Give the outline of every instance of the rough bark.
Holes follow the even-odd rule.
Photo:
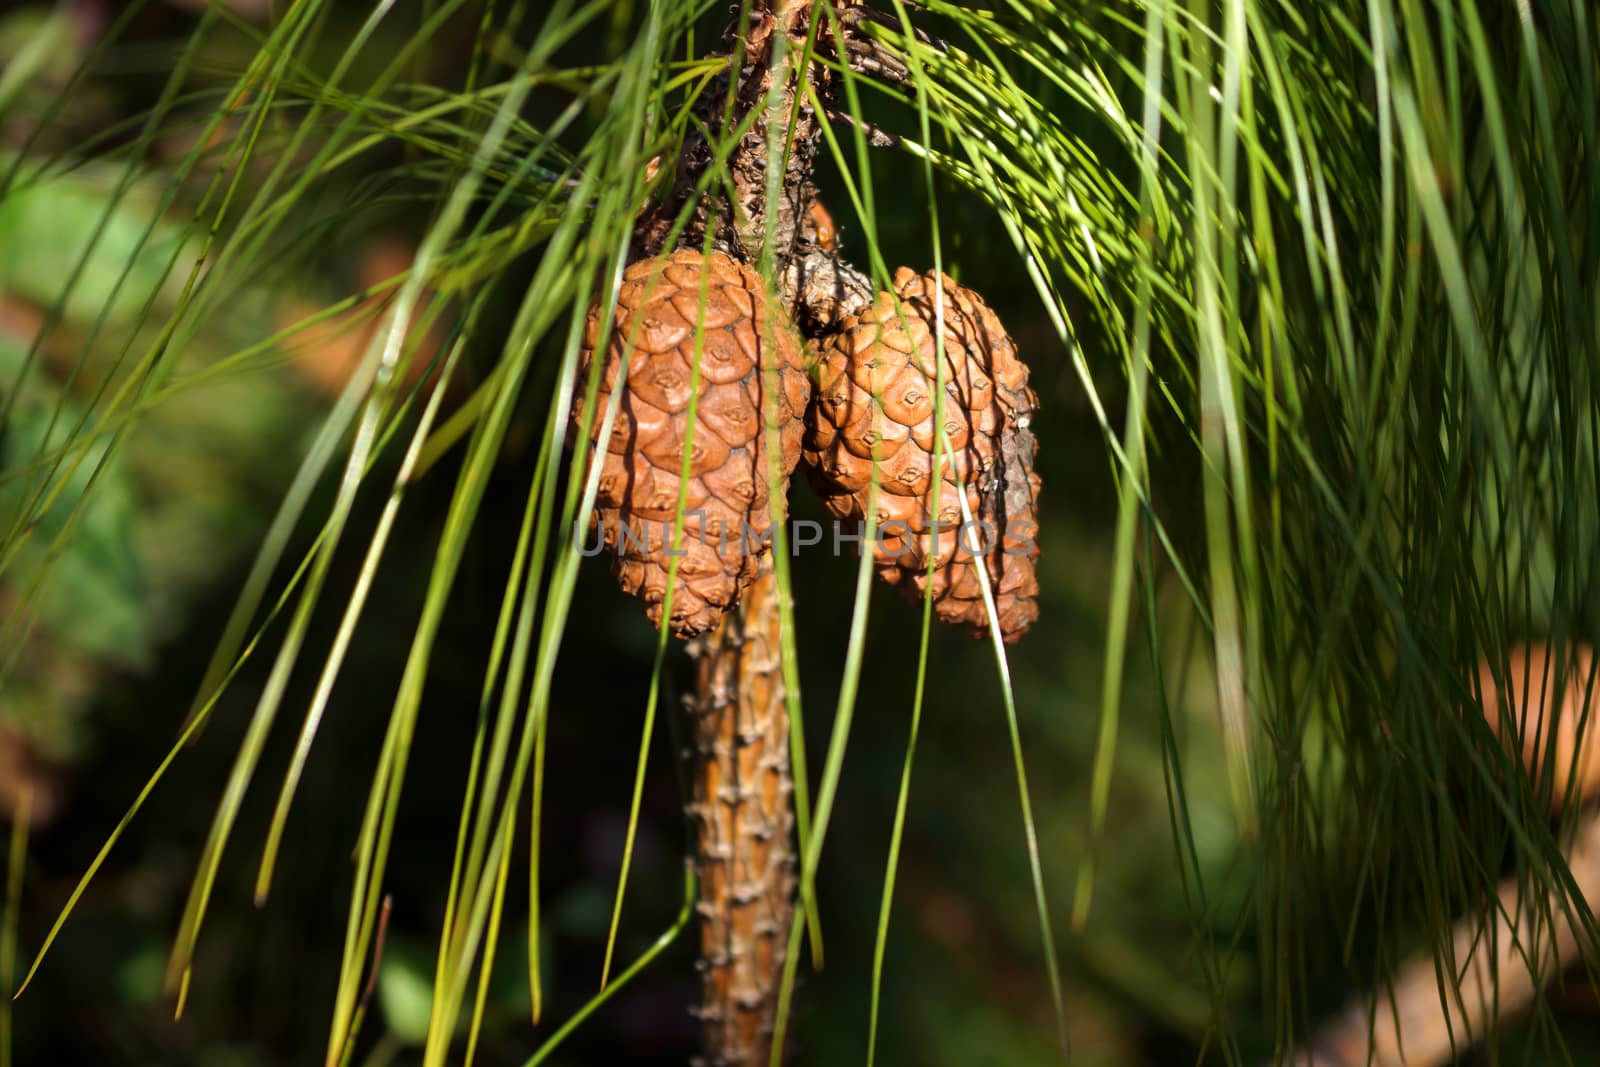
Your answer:
[[[788,719],[781,665],[778,595],[770,555],[757,579],[714,632],[690,645],[697,662],[697,692],[686,700],[693,787],[688,813],[696,840],[702,975],[702,1056],[695,1061],[704,1067],[753,1067],[768,1064],[796,880]]]
[[[670,192],[644,214],[637,230],[638,255],[655,255],[665,248],[674,221],[706,173],[717,161],[716,145],[753,115],[755,120],[728,153],[726,179],[713,178],[676,242],[680,247],[702,247],[709,227],[713,247],[742,262],[758,262],[765,243],[774,256],[775,278],[787,308],[823,325],[872,296],[870,282],[832,253],[832,234],[820,232],[812,206],[816,193],[811,177],[826,114],[818,114],[802,87],[808,81],[826,108],[834,97],[835,75],[819,61],[802,64],[809,30],[810,0],[760,0],[752,6],[746,33],[736,41],[738,26],[728,30],[730,70],[703,94],[696,114],[705,132],[691,135],[679,156]],[[877,54],[858,32],[858,0],[833,0],[833,7],[844,16],[845,36],[851,61]],[[783,173],[768,211],[770,137],[782,145]],[[817,29],[816,49],[827,56],[835,52],[826,18]],[[727,107],[730,77],[734,79],[732,108]],[[743,58],[738,70],[731,68],[735,56]]]

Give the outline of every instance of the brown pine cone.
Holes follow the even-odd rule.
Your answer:
[[[763,413],[777,421],[783,447],[779,463],[785,484],[798,460],[809,386],[794,329],[771,303],[760,275],[722,254],[681,250],[631,264],[625,271],[589,435],[595,442],[628,345],[632,341],[624,392],[604,457],[593,523],[599,525],[604,544],[616,554],[614,570],[624,591],[644,599],[651,622],[660,626],[671,561],[668,550],[677,510],[691,395],[697,393],[690,465],[670,622],[674,632],[683,638],[711,630],[757,573],[770,529],[767,450]],[[572,438],[583,432],[583,394],[597,345],[600,308],[592,308],[570,428]],[[702,325],[698,391],[693,388],[697,315]],[[779,384],[772,404],[764,406],[764,367]]]
[[[929,582],[928,561],[933,557],[932,598],[937,617],[983,637],[989,630],[976,561],[984,559],[992,585],[1001,633],[1008,642],[1021,636],[1037,616],[1035,499],[1041,483],[1032,468],[1036,444],[1028,425],[1037,400],[1027,385],[1028,372],[995,314],[976,293],[943,276],[919,275],[903,267],[894,276],[903,320],[890,293],[880,292],[871,305],[844,319],[839,332],[819,344],[817,386],[808,416],[804,456],[812,480],[837,519],[863,520],[875,458],[878,464],[877,537],[873,549],[879,574],[913,600],[920,599]],[[935,446],[935,296],[941,282],[944,293],[945,400],[942,413],[950,450],[942,464],[937,517],[931,513]],[[963,527],[961,481],[975,526]]]

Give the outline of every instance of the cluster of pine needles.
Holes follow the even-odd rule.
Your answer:
[[[1445,944],[1455,918],[1489,901],[1507,870],[1597,933],[1560,860],[1564,833],[1473,705],[1475,665],[1529,636],[1558,645],[1593,638],[1600,581],[1600,318],[1600,26],[1584,0],[1413,0],[908,3],[892,0],[868,31],[910,71],[900,87],[841,72],[847,118],[828,127],[822,164],[845,194],[830,205],[881,288],[893,264],[878,243],[881,219],[910,211],[932,237],[923,261],[944,268],[954,203],[984,205],[958,221],[1015,257],[1060,345],[1028,357],[1068,363],[1102,432],[1104,472],[1117,494],[1096,770],[1081,795],[1102,848],[1125,671],[1145,669],[1129,639],[1146,639],[1162,664],[1158,585],[1181,587],[1207,634],[1237,829],[1256,868],[1246,923],[1263,945],[1262,1011],[1284,1050],[1309,1028],[1300,932],[1322,920],[1373,986],[1417,945],[1397,935],[1364,960],[1351,947],[1374,926]],[[532,1013],[540,1017],[538,839],[546,730],[579,568],[584,486],[564,471],[563,441],[587,310],[613,293],[659,157],[674,158],[725,60],[716,54],[726,5],[716,1],[428,0],[406,47],[376,62],[365,50],[399,5],[373,2],[354,23],[331,0],[296,0],[258,24],[211,3],[175,51],[149,109],[83,144],[0,159],[0,200],[94,159],[120,168],[111,203],[150,171],[157,144],[181,135],[144,238],[162,237],[162,273],[90,403],[27,462],[0,473],[19,508],[0,518],[0,574],[19,593],[0,625],[0,672],[10,671],[33,620],[29,610],[119,449],[167,398],[270,361],[285,337],[257,337],[203,371],[180,369],[181,354],[245,292],[321,251],[321,240],[381,206],[426,214],[414,262],[384,295],[380,325],[316,433],[251,564],[175,745],[91,863],[61,922],[249,656],[271,662],[202,850],[167,975],[181,1001],[225,849],[259,849],[258,897],[269,894],[296,790],[410,489],[448,453],[455,482],[432,559],[417,562],[421,597],[365,803],[327,1049],[333,1063],[351,1046],[383,913],[385,874],[440,623],[509,431],[535,411],[521,522],[478,701],[479,724],[440,932],[426,1063],[443,1063],[465,1019],[471,1052],[513,876],[530,892]],[[1210,915],[1176,742],[1165,752],[1175,851],[1197,916]],[[921,169],[916,195],[882,203],[872,177],[884,142]],[[1071,901],[1048,901],[1034,866],[1042,938],[1069,912],[1080,925],[1094,908],[1092,854]],[[235,823],[247,790],[277,788],[279,802],[265,842],[236,840]],[[456,85],[418,81],[422,58],[445,38],[471,41]],[[534,1064],[671,941],[671,929],[547,1039]],[[60,95],[64,109],[148,3],[133,0]],[[869,598],[861,584],[836,714],[849,722]],[[509,324],[485,316],[494,282],[515,264],[530,280]],[[803,834],[822,833],[806,806],[835,788],[846,735],[836,730],[816,793],[799,789]],[[1008,712],[1024,814],[1023,744],[1003,649],[996,647],[996,688]],[[293,760],[277,782],[263,781],[262,752],[273,730],[296,732]],[[363,557],[355,589],[331,594],[328,567],[338,550]],[[237,70],[196,67],[218,35],[244,42]],[[872,1018],[891,910],[896,835],[884,889]],[[1226,1002],[1227,952],[1202,961],[1218,1006]],[[309,704],[285,708],[294,671],[318,678]],[[1235,1027],[1219,1014],[1215,1048],[1237,1063]],[[468,349],[496,353],[477,381],[463,373]],[[575,40],[606,39],[601,57],[573,61]],[[0,114],[26,74],[0,71]],[[337,619],[332,642],[311,642],[313,617]],[[512,872],[513,849],[531,839],[534,869]],[[899,805],[915,801],[909,751]],[[913,671],[936,680],[925,641]],[[808,865],[821,861],[820,838],[800,842]],[[84,279],[64,277],[56,315]],[[838,16],[819,2],[818,34]],[[0,382],[0,423],[15,390]]]

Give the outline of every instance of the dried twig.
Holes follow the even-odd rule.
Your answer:
[[[866,136],[868,146],[876,148],[897,148],[903,140],[897,135],[893,134],[870,122],[858,119],[846,112],[829,111],[828,117],[832,122],[862,131]]]

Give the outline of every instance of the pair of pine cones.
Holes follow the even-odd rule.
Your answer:
[[[870,543],[878,574],[915,601],[930,593],[937,618],[983,636],[989,628],[979,569],[987,569],[1002,637],[1015,641],[1037,617],[1035,498],[1039,489],[1029,420],[1036,406],[1026,369],[994,313],[977,294],[942,275],[897,271],[893,289],[805,344],[756,272],[722,253],[684,250],[634,262],[625,271],[612,327],[602,339],[600,307],[592,309],[573,409],[572,433],[598,443],[611,404],[617,405],[600,463],[597,503],[591,526],[615,556],[614,569],[623,590],[644,600],[651,621],[660,626],[671,582],[669,625],[683,638],[711,630],[759,572],[761,554],[771,550],[771,488],[786,493],[789,477],[799,464],[835,519],[864,532],[868,508],[876,509],[876,535]],[[942,294],[944,402],[937,405],[937,324]],[[602,358],[596,404],[584,409],[590,367]],[[679,511],[683,518],[675,552],[669,552]]]

